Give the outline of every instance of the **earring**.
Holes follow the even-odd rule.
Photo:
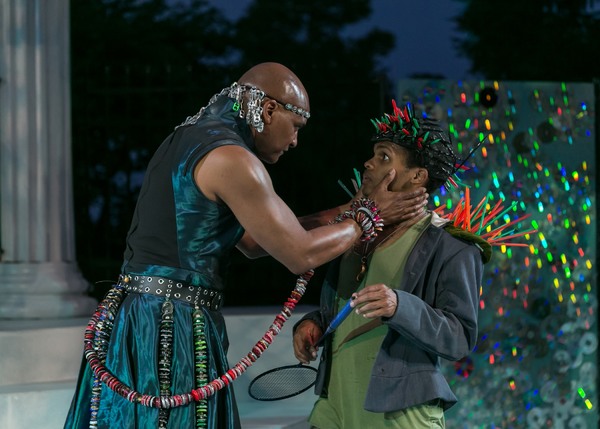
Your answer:
[[[264,97],[264,92],[254,87],[249,89],[249,93],[247,105],[246,122],[253,127],[260,133],[264,130],[264,123],[262,119],[262,115],[263,109],[261,103]]]

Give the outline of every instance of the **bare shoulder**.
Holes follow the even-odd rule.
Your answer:
[[[262,162],[251,151],[236,145],[225,145],[211,151],[199,161],[194,170],[194,178],[197,185],[207,198],[220,202],[226,194],[237,191],[241,187],[259,186],[267,184],[271,186],[270,178]]]

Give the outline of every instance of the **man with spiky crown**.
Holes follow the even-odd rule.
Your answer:
[[[369,201],[362,199],[331,211],[335,213],[351,208],[353,214],[334,224],[327,224],[325,215],[312,217],[310,228],[303,225],[275,192],[264,163],[275,163],[284,153],[298,145],[298,133],[311,116],[308,94],[298,77],[289,68],[277,63],[262,63],[245,72],[239,80],[215,95],[207,106],[175,128],[158,148],[149,163],[125,244],[124,260],[119,278],[92,316],[84,338],[85,358],[77,388],[65,425],[65,429],[124,428],[232,429],[241,427],[231,382],[260,355],[254,352],[231,370],[227,361],[228,340],[221,308],[224,291],[221,272],[230,252],[236,247],[250,258],[269,254],[297,274],[305,273],[343,253],[361,236],[370,239],[376,235],[376,201],[386,219],[410,217],[424,206],[424,193],[411,193],[400,205],[386,188],[393,175],[386,176]]]
[[[409,220],[387,225],[374,241],[369,243],[359,242],[331,264],[322,291],[320,309],[306,315],[294,326],[293,351],[302,363],[317,359],[317,342],[334,316],[350,300],[354,310],[325,341],[321,354],[315,391],[319,396],[309,418],[312,427],[320,429],[350,428],[393,428],[412,429],[445,427],[444,411],[458,402],[439,368],[441,358],[457,361],[469,354],[476,344],[479,291],[484,264],[490,257],[490,244],[475,235],[451,226],[449,221],[432,212],[423,212]],[[393,113],[373,122],[375,126],[373,157],[365,162],[361,191],[368,197],[380,179],[392,168],[397,174],[390,185],[391,191],[408,192],[423,186],[431,194],[444,185],[455,184],[453,176],[460,167],[449,137],[437,120],[416,116],[409,105],[399,109],[393,101]]]

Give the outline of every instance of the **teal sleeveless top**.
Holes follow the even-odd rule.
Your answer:
[[[124,263],[122,269],[123,273],[162,276],[216,289],[222,289],[220,262],[231,250],[244,233],[241,226],[227,206],[213,202],[205,197],[195,183],[193,173],[197,162],[214,148],[225,145],[237,145],[252,150],[253,146],[249,128],[234,109],[232,99],[224,97],[211,105],[196,124],[179,127],[159,148],[149,164],[128,235]]]

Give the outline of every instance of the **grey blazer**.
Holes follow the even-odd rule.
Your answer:
[[[477,319],[479,300],[479,288],[483,274],[482,244],[490,246],[477,237],[462,233],[460,239],[456,238],[443,228],[445,222],[434,214],[431,225],[424,231],[408,257],[401,284],[391,285],[397,295],[398,305],[393,317],[383,319],[383,323],[389,327],[373,366],[364,408],[373,412],[392,412],[439,399],[445,410],[458,401],[440,370],[440,358],[456,361],[468,355],[474,347],[477,339]],[[321,293],[320,309],[305,315],[294,328],[305,319],[314,320],[324,329],[335,314],[336,285],[339,272],[339,258],[331,263]],[[329,373],[330,341],[326,341],[320,359],[315,393],[326,397]]]

